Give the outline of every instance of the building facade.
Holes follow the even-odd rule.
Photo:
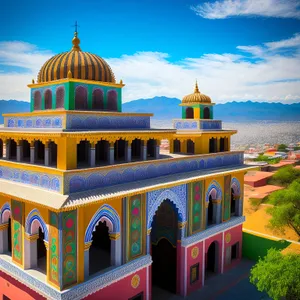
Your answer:
[[[249,168],[243,163],[243,152],[230,150],[230,137],[237,131],[223,130],[221,121],[213,119],[213,104],[210,98],[199,92],[197,82],[193,93],[182,99],[182,119],[174,121],[174,129],[150,129],[150,114],[122,113],[122,95],[123,81],[117,82],[109,65],[99,56],[81,50],[76,31],[72,49],[53,57],[42,66],[37,79],[29,85],[31,92],[31,113],[4,114],[4,126],[0,131],[0,295],[5,299],[152,299],[152,287],[156,285],[171,292],[184,296],[205,285],[206,277],[225,272],[241,259],[242,231],[243,182],[244,174]],[[169,140],[170,150],[167,154],[160,151],[160,140]]]

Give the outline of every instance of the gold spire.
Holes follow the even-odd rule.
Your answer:
[[[75,21],[75,23],[74,28],[75,26],[74,38],[72,40],[73,48],[72,46],[72,51],[81,51],[81,48],[79,47],[80,41],[79,37],[78,39],[78,34],[77,27],[79,27],[77,23],[77,21]]]
[[[67,74],[67,76],[70,80],[72,77],[72,73],[70,69]]]
[[[199,89],[198,88],[197,79],[195,85],[194,93],[200,93]]]

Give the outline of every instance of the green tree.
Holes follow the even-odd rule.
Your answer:
[[[280,144],[277,149],[279,150],[277,151],[282,151],[283,152],[288,151],[286,149],[288,146],[284,144]]]
[[[293,229],[297,234],[300,239],[300,179],[296,179],[290,184],[288,188],[274,192],[269,197],[268,203],[275,205],[267,209],[267,213],[272,216],[269,222],[269,228],[274,230],[278,230],[284,233],[284,228],[287,226]]]
[[[273,175],[271,181],[270,179],[270,183],[277,184],[283,186],[287,186],[292,183],[295,179],[300,178],[300,170],[298,169],[296,169],[292,166],[288,166],[281,168]]]
[[[251,269],[250,274],[250,282],[256,286],[258,290],[262,292],[266,292],[269,296],[275,300],[278,300],[284,297],[288,300],[295,300],[300,299],[300,278],[299,274],[300,266],[300,255],[296,254],[289,254],[283,255],[280,251],[273,249],[269,249],[267,255],[262,259],[260,258],[256,265]]]

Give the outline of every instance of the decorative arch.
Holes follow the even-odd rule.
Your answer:
[[[206,119],[210,119],[210,108],[209,107],[205,107],[203,111],[203,118]]]
[[[42,96],[40,91],[35,91],[34,94],[34,110],[41,110],[42,106],[41,103],[42,105],[41,101],[42,103]]]
[[[88,97],[87,88],[83,86],[77,86],[75,90],[75,110],[87,110],[88,108]]]
[[[0,210],[0,224],[4,224],[8,223],[8,221],[11,216],[11,210],[10,205],[8,202],[4,204]]]
[[[50,89],[46,89],[44,93],[45,105],[45,109],[52,109],[52,91]]]
[[[91,220],[86,230],[85,235],[85,243],[88,243],[92,241],[92,234],[99,222],[106,221],[107,226],[109,227],[109,232],[112,233],[120,233],[120,218],[116,210],[112,207],[110,205],[104,204],[98,210],[94,215]]]
[[[99,88],[95,88],[93,91],[92,96],[92,109],[95,110],[100,110],[104,109],[104,95],[103,90]]]
[[[117,111],[118,109],[117,96],[117,92],[114,90],[109,90],[107,93],[107,109],[110,111]]]
[[[156,212],[163,201],[168,200],[173,203],[178,213],[178,222],[186,222],[186,185],[182,185],[170,189],[162,190],[155,191],[147,193],[147,216],[148,214],[147,223],[147,229],[151,229],[153,218]]]
[[[59,86],[58,88],[57,86],[56,93],[56,109],[59,109],[64,108],[64,103],[65,91],[64,86]]]
[[[210,183],[210,184],[207,190],[206,194],[206,198],[205,199],[207,203],[209,200],[209,196],[212,196],[212,199],[216,200],[218,199],[222,199],[222,190],[218,182],[214,180]]]
[[[48,230],[46,224],[37,209],[33,209],[28,215],[26,219],[25,226],[25,232],[29,235],[37,234],[38,232],[38,228],[41,227],[43,234],[44,232],[44,237],[45,241],[48,241]]]
[[[193,107],[187,107],[185,110],[186,115],[186,119],[193,119],[194,117],[194,111]]]
[[[233,177],[231,181],[231,188],[233,189],[234,195],[240,195],[240,183],[238,179],[234,177]]]

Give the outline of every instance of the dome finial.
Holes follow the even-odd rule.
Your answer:
[[[196,80],[194,92],[195,93],[200,93],[198,86],[197,79]]]
[[[79,27],[77,23],[77,21],[75,21],[75,23],[74,28],[75,26],[74,38],[72,40],[73,48],[72,46],[72,51],[81,51],[81,50],[80,46],[79,48],[80,40],[78,37],[78,33],[77,28]]]

